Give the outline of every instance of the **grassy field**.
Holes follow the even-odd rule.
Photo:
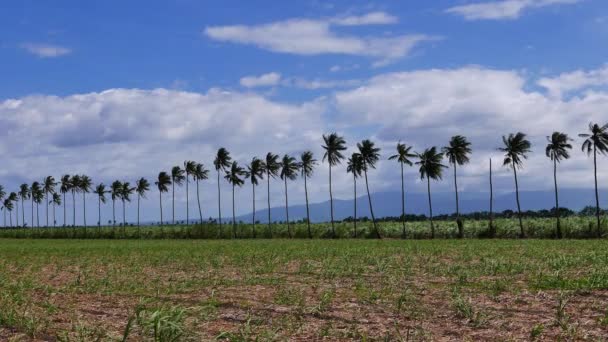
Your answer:
[[[604,340],[608,335],[608,240],[284,240],[243,240],[221,241],[185,240],[58,240],[0,239],[0,340],[120,341],[124,340],[189,341],[224,339],[236,341],[257,340],[504,340],[523,339]]]

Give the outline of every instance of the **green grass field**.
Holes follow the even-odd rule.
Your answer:
[[[222,339],[237,341],[256,340],[464,340],[578,340],[603,340],[608,334],[608,241],[602,240],[306,240],[100,240],[0,239],[0,340],[120,341],[124,340],[191,341]]]

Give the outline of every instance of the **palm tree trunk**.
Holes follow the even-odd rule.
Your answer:
[[[48,204],[49,204],[48,191],[45,191],[46,203],[46,227],[50,226],[49,225],[49,222],[48,207],[49,209]]]
[[[516,192],[516,199],[518,211],[518,217],[520,228],[520,238],[524,238],[525,236],[522,219],[520,204],[519,195],[518,181],[516,169],[516,165],[513,163],[514,176],[515,180]]]
[[[456,221],[458,229],[458,238],[463,238],[464,236],[464,230],[463,223],[460,217],[459,206],[459,196],[458,192],[457,173],[457,164],[455,163],[453,164],[454,180],[455,191],[456,211]]]
[[[253,214],[252,221],[252,237],[254,238],[256,237],[255,222],[255,185],[256,184],[252,183],[252,199],[253,197],[252,203],[253,211],[252,216]]]
[[[369,189],[366,165],[364,163],[364,171],[366,186],[368,196],[368,200],[370,209],[370,211],[372,218],[373,225],[376,235],[377,239],[381,239],[381,236],[376,223],[375,218],[373,211],[371,196]]]
[[[34,217],[34,198],[33,194],[32,194],[31,217],[31,228],[33,228],[35,224]]]
[[[232,222],[233,228],[233,235],[235,239],[237,238],[236,229],[235,209],[235,186],[233,183],[232,188],[232,208],[233,218]]]
[[[357,194],[356,175],[353,169],[354,192],[354,218],[353,222],[354,234],[354,238],[357,238]]]
[[[330,211],[331,219],[332,237],[336,239],[336,236],[334,224],[334,216],[333,203],[332,184],[332,182],[331,163],[329,163],[329,183],[330,203]]]
[[[25,212],[24,199],[25,198],[21,197],[22,211],[22,226],[25,227]]]
[[[198,178],[196,182],[197,186],[197,200],[199,212],[200,220],[200,224],[202,224],[203,220],[201,206],[200,202],[199,185],[199,181]]]
[[[267,171],[267,190],[268,218],[268,228],[270,236],[271,239],[272,237],[271,216],[270,207],[270,173],[271,172]]]
[[[405,199],[404,178],[404,170],[403,163],[400,163],[401,171],[401,178],[402,204],[402,238],[405,239],[406,237],[405,213]]]
[[[126,210],[126,206],[124,198],[122,201],[123,207],[123,237],[126,236],[126,216],[125,214]]]
[[[435,235],[435,230],[433,220],[432,205],[431,196],[430,179],[427,174],[427,190],[428,196],[429,210],[429,214],[431,229],[431,239],[434,239]]]
[[[594,145],[594,168],[595,190],[596,207],[597,229],[597,233],[598,237],[601,237],[600,217],[599,196],[598,192],[597,173],[597,148],[595,144]]]
[[[141,196],[138,192],[137,209],[137,221],[138,233],[138,237],[141,237],[140,220],[140,200]]]
[[[38,229],[40,227],[39,218],[39,205],[40,204],[36,203],[36,220]]]
[[[86,220],[86,192],[83,191],[83,220],[85,232],[86,232],[87,225]]]
[[[161,227],[163,224],[163,214],[162,197],[162,193],[163,192],[159,191],[159,198],[160,216],[160,221]]]
[[[292,234],[291,231],[289,218],[288,201],[287,179],[287,177],[284,178],[285,190],[285,202],[286,216],[287,222],[288,234],[289,238],[292,238]]]
[[[563,238],[562,237],[561,226],[560,222],[559,203],[558,196],[557,175],[557,161],[558,160],[554,159],[554,168],[553,172],[554,176],[555,196],[556,210],[556,237],[559,239]]]
[[[219,227],[219,231],[220,239],[222,236],[222,225],[221,206],[221,199],[220,180],[220,173],[218,168],[217,172],[217,176],[218,196],[218,211]]]
[[[307,217],[307,223],[308,235],[311,240],[312,238],[312,236],[310,224],[309,202],[308,198],[307,185],[307,177],[305,174],[304,178],[305,192],[306,205]]]
[[[13,227],[12,218],[12,211],[9,211],[9,221],[11,229]]]
[[[113,202],[112,206],[113,216],[113,223],[112,225],[114,230],[116,222],[115,215],[115,199],[112,199],[112,204]],[[161,218],[162,216],[162,206],[161,208]],[[162,218],[161,221],[162,223]]]
[[[189,225],[189,184],[188,173],[186,173],[186,198],[187,208],[186,206],[187,216],[186,225]]]
[[[76,204],[75,195],[75,191],[72,191],[73,199],[73,226],[76,227],[75,221],[76,217]]]
[[[175,225],[175,181],[173,177],[172,182],[172,224]]]
[[[101,228],[101,196],[98,196],[98,225],[99,231]]]
[[[56,205],[54,201],[53,204],[53,227],[56,227]]]
[[[16,222],[15,227],[19,227],[19,205],[18,207],[19,203],[17,199],[15,202],[16,213],[15,218],[16,218]]]
[[[67,225],[67,216],[66,205],[67,207],[66,198],[66,194],[64,191],[63,196],[63,203],[64,213],[63,218],[64,224],[63,224],[65,228]],[[32,222],[32,227],[33,225],[33,220]]]

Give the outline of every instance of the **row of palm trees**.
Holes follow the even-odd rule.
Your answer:
[[[221,189],[221,176],[232,186],[232,217],[233,233],[236,238],[235,189],[244,185],[247,179],[252,184],[253,224],[253,237],[256,233],[255,190],[265,175],[267,180],[268,204],[268,229],[271,237],[272,231],[270,212],[270,180],[279,177],[284,183],[285,205],[288,233],[292,237],[289,217],[288,182],[296,179],[299,174],[304,180],[308,233],[311,238],[307,179],[311,177],[318,162],[311,151],[304,151],[298,159],[286,154],[282,158],[270,152],[262,159],[255,157],[244,167],[233,161],[229,151],[222,147],[217,151],[213,164],[217,174],[218,219],[221,235],[222,230]],[[399,162],[401,174],[402,236],[406,238],[405,217],[405,190],[404,167],[417,165],[421,179],[427,179],[427,187],[431,238],[435,235],[431,195],[431,180],[440,180],[447,165],[443,164],[444,155],[453,169],[456,217],[459,237],[463,237],[463,224],[460,217],[458,191],[457,168],[469,163],[472,151],[470,143],[465,136],[457,135],[451,138],[447,146],[439,149],[435,146],[426,149],[422,152],[413,152],[412,147],[398,141],[395,153],[387,159]],[[12,209],[17,208],[16,218],[18,227],[18,203],[20,199],[22,210],[22,224],[25,225],[25,200],[32,199],[32,227],[34,220],[34,206],[36,210],[36,224],[39,228],[38,206],[43,200],[46,204],[46,226],[49,226],[49,204],[53,204],[53,226],[55,226],[55,207],[62,205],[62,198],[56,191],[57,185],[63,197],[64,215],[64,227],[66,223],[66,194],[71,192],[73,203],[73,225],[76,225],[76,193],[82,193],[84,225],[86,229],[86,194],[92,191],[92,180],[86,175],[64,175],[58,184],[52,176],[45,178],[42,183],[22,184],[17,192],[11,192],[8,197],[0,185],[0,199],[5,216],[5,227],[7,211],[12,226]],[[209,172],[202,163],[186,160],[182,166],[174,166],[169,173],[162,171],[154,183],[159,191],[160,221],[163,225],[162,194],[168,192],[170,186],[172,193],[172,223],[175,224],[175,186],[186,184],[186,224],[190,224],[189,201],[189,180],[195,180],[200,221],[203,221],[198,182],[208,179]],[[374,214],[367,172],[375,168],[380,158],[380,149],[370,140],[366,139],[356,145],[358,149],[347,158],[347,173],[353,174],[354,196],[356,200],[357,178],[364,177],[375,237],[381,238]],[[98,196],[99,218],[98,224],[101,225],[101,204],[106,202],[105,194],[111,194],[113,218],[112,225],[116,225],[115,202],[121,200],[123,208],[123,227],[126,226],[125,203],[131,201],[131,195],[137,193],[137,226],[140,224],[140,201],[150,189],[150,183],[144,178],[139,178],[133,188],[129,182],[114,181],[108,190],[103,183],[98,184],[93,191]],[[513,170],[520,231],[521,238],[525,236],[522,220],[517,170],[521,169],[531,150],[531,144],[524,133],[518,132],[502,137],[503,146],[497,149],[504,153],[503,165]],[[594,167],[597,231],[600,235],[600,215],[597,179],[597,154],[608,154],[608,123],[602,126],[590,123],[588,132],[578,135],[583,138],[582,150],[589,155],[593,154]],[[336,133],[323,135],[323,162],[327,162],[329,169],[329,185],[331,233],[335,237],[332,183],[332,169],[346,159],[343,153],[347,148],[345,139]],[[566,133],[555,132],[547,137],[546,156],[552,160],[555,191],[555,209],[559,208],[557,177],[557,164],[570,157],[571,139]],[[556,218],[556,237],[562,238],[559,210],[555,210]],[[357,204],[355,199],[353,227],[355,238],[357,235]],[[493,207],[490,198],[490,213]]]

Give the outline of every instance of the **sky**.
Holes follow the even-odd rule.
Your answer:
[[[543,154],[547,136],[558,129],[574,137],[572,158],[559,164],[559,180],[561,187],[588,188],[593,186],[592,160],[580,151],[581,139],[576,136],[586,130],[589,122],[608,123],[608,3],[604,0],[469,0],[389,1],[163,1],[4,1],[0,2],[0,183],[9,191],[49,175],[86,174],[98,182],[131,181],[144,177],[153,183],[159,172],[193,159],[212,170],[210,179],[200,184],[204,217],[217,215],[216,176],[212,163],[216,149],[226,147],[240,164],[246,165],[254,155],[262,157],[269,151],[297,156],[309,149],[322,161],[322,134],[336,131],[345,137],[351,154],[360,140],[370,138],[382,149],[382,160],[369,175],[371,192],[400,191],[399,165],[388,159],[399,140],[419,151],[431,146],[444,146],[456,133],[468,136],[474,150],[470,163],[458,170],[460,191],[487,191],[488,158],[501,165],[500,147],[502,135],[520,131],[528,134],[534,148],[520,173],[521,190],[552,190],[551,161]],[[311,203],[328,200],[327,164],[320,162],[309,184]],[[334,196],[351,199],[352,182],[343,165],[334,169]],[[154,188],[142,203],[142,220],[158,220],[158,193]],[[495,191],[513,191],[512,170],[497,168]],[[237,191],[237,215],[251,211],[251,184]],[[406,191],[426,191],[415,168],[406,168]],[[304,203],[303,181],[289,181],[290,204]],[[283,205],[282,181],[271,181],[271,205]],[[608,156],[599,158],[599,187],[608,188]],[[454,186],[449,169],[442,180],[432,184],[433,191],[450,192]],[[184,218],[186,198],[184,188],[176,188],[176,217]],[[223,212],[231,213],[230,187],[222,180]],[[89,195],[89,221],[97,222],[95,196]],[[258,209],[266,203],[265,186],[257,188]],[[171,212],[170,194],[164,198],[165,213]],[[136,216],[131,203],[127,219],[133,221]],[[103,207],[104,223],[108,218],[110,205]],[[191,192],[191,212],[195,212],[195,195]]]

